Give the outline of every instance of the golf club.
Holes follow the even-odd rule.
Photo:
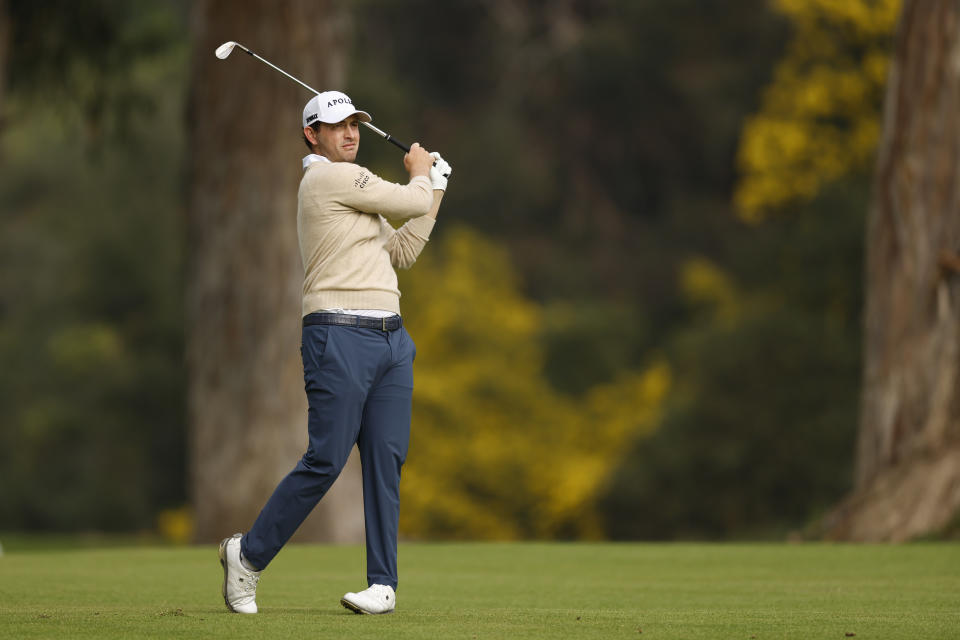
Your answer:
[[[216,57],[220,59],[226,59],[232,52],[237,47],[258,60],[268,65],[308,90],[319,95],[320,92],[278,67],[241,44],[234,41],[229,41],[220,45],[215,51]],[[387,133],[368,122],[361,122],[368,128],[387,141],[392,143],[404,151],[408,153],[410,149],[409,146],[397,140]]]

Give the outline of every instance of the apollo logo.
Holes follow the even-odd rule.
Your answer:
[[[338,98],[328,101],[327,107],[330,108],[337,104],[352,104],[352,100],[347,97]]]

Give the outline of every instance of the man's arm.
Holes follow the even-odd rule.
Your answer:
[[[446,191],[434,189],[433,194],[433,203],[430,209],[426,215],[431,218],[436,219],[437,217],[441,202]]]
[[[434,157],[416,142],[411,145],[409,152],[405,154],[403,160],[405,168],[410,175],[411,180],[418,176],[430,177],[430,170],[434,163]]]
[[[381,217],[381,232],[387,236],[384,247],[388,254],[392,265],[397,269],[408,269],[413,265],[428,241],[435,222],[435,218],[425,215],[407,221],[404,225],[395,230],[385,219]]]
[[[446,190],[448,182],[448,178],[452,175],[452,167],[442,157],[439,153],[434,152],[429,155],[433,158],[433,163],[429,170],[429,176],[433,189],[434,198],[432,207],[427,215],[432,218],[436,219],[440,205]]]
[[[437,153],[430,154],[436,162],[430,168],[429,175],[433,188],[433,203],[427,214],[423,217],[410,220],[399,229],[395,231],[386,221],[381,218],[381,223],[389,237],[385,244],[385,248],[389,253],[392,265],[396,268],[406,269],[413,265],[428,240],[436,219],[447,185],[447,179],[452,173],[452,167]]]
[[[381,215],[390,220],[403,220],[425,215],[431,210],[432,204],[430,169],[434,160],[432,156],[415,142],[404,158],[404,165],[410,175],[410,182],[405,185],[396,184],[382,179],[365,168],[354,164],[343,164],[345,173],[339,173],[337,199],[344,204],[361,212]]]

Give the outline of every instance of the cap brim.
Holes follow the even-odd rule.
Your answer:
[[[342,118],[338,120],[334,121],[330,121],[319,119],[317,120],[329,124],[336,124],[345,120],[350,117],[354,115],[359,115],[361,121],[372,122],[372,118],[366,111],[355,110]]]

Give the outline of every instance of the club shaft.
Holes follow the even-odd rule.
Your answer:
[[[387,141],[398,147],[406,153],[409,153],[410,147],[394,138],[389,134],[385,132],[368,122],[361,122],[367,127],[382,137]],[[438,164],[434,160],[433,165]]]
[[[275,69],[297,83],[315,94],[319,94],[320,92],[275,65],[242,45],[238,44],[246,53]]]
[[[406,153],[409,153],[410,147],[399,141],[377,127],[368,122],[362,121],[365,126],[373,131],[402,150]],[[434,160],[433,165],[438,164]]]
[[[395,145],[401,149],[406,153],[409,153],[410,149],[408,145],[406,145],[380,129],[368,122],[361,122],[367,127],[382,137],[387,141]]]

